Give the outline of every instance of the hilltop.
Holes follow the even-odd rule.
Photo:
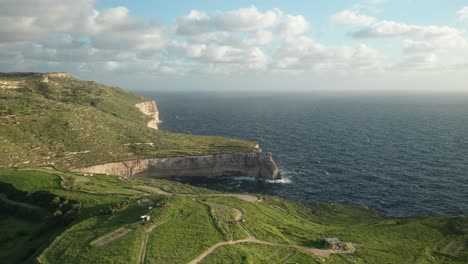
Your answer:
[[[213,136],[201,136],[177,134],[153,129],[147,126],[152,118],[144,114],[135,105],[150,100],[122,89],[99,84],[93,81],[85,81],[77,79],[66,73],[0,73],[0,167],[27,167],[50,166],[65,169],[84,167],[105,163],[143,158],[158,158],[192,156],[256,151],[254,142]]]

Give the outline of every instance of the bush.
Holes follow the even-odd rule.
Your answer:
[[[100,102],[102,101],[101,98],[93,98],[92,100],[91,98],[90,104],[91,106],[96,107],[97,107]]]
[[[39,82],[38,88],[38,92],[42,95],[46,97],[50,95],[51,91],[50,87],[48,83],[41,82],[40,84]]]

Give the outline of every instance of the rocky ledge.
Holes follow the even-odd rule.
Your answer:
[[[176,177],[204,177],[227,176],[245,176],[269,179],[281,179],[281,174],[269,152],[250,152],[248,153],[239,153],[181,157],[144,159],[104,164],[75,170],[77,172],[116,175],[126,177],[132,177],[136,176],[161,178]]]
[[[142,102],[143,103],[138,103],[135,105],[140,111],[146,115],[151,117],[152,118],[147,124],[148,128],[158,129],[158,123],[160,122],[159,117],[159,112],[155,101],[153,99],[152,101]]]

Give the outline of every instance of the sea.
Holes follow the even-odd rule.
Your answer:
[[[468,213],[468,95],[376,94],[342,94],[277,93],[269,94],[239,93],[139,92],[157,101],[161,120],[160,128],[168,131],[200,135],[218,135],[255,141],[259,143],[262,150],[271,152],[284,178],[274,181],[243,177],[181,178],[175,180],[202,187],[221,191],[262,193],[300,201],[321,201],[363,205],[376,210],[388,216],[401,217],[432,215],[463,214]]]

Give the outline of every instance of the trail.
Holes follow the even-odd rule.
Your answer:
[[[328,249],[321,249],[309,247],[271,242],[257,239],[255,235],[243,222],[243,211],[236,207],[229,205],[211,202],[211,203],[231,208],[235,213],[235,220],[248,234],[247,238],[236,240],[223,241],[215,244],[203,252],[188,264],[197,264],[213,252],[218,248],[223,246],[244,243],[253,243],[274,246],[288,247],[298,249],[309,254],[320,257],[328,257],[332,254],[350,254],[355,252],[355,246],[351,243],[345,243],[347,250],[343,251],[339,251]],[[209,197],[235,197],[248,202],[255,203],[261,201],[259,197],[255,195],[245,194],[233,194],[229,193],[215,194],[181,194],[168,192],[158,187],[150,186],[136,186],[140,191],[143,190],[162,195],[170,196],[174,195],[190,197],[198,197],[202,196]],[[168,220],[168,218],[155,226],[146,230],[145,233],[145,238],[142,242],[142,247],[140,261],[139,263],[143,264],[145,257],[148,237],[149,229],[151,230],[157,226],[162,224]],[[292,255],[290,254],[288,258]]]
[[[328,257],[332,254],[350,254],[355,252],[355,247],[350,243],[344,243],[349,249],[345,251],[325,250],[321,249],[304,247],[300,246],[284,244],[270,242],[257,239],[250,237],[248,238],[239,240],[231,241],[226,241],[220,242],[212,246],[190,262],[188,264],[196,264],[203,260],[203,259],[209,255],[218,248],[227,245],[232,245],[242,243],[252,243],[268,245],[273,246],[280,246],[285,247],[296,248],[304,251],[310,254],[317,256],[324,257]]]
[[[120,228],[119,228],[110,233],[100,237],[97,239],[91,242],[91,245],[98,246],[102,246],[110,243],[113,241],[126,235],[133,230],[131,229],[123,227],[122,227]]]
[[[241,209],[233,206],[220,203],[216,203],[216,204],[231,208],[233,210],[236,212],[236,216],[235,219],[240,226],[247,232],[248,236],[248,238],[256,238],[253,232],[242,222],[243,218],[243,213]]]
[[[167,218],[159,222],[154,224],[147,228],[145,226],[144,237],[142,241],[140,252],[140,257],[138,263],[143,264],[145,263],[147,247],[149,235],[155,228],[167,222],[170,218],[170,217]]]
[[[350,254],[355,252],[355,246],[351,243],[345,243],[347,250],[345,251],[339,251],[328,249],[321,249],[301,246],[264,241],[256,238],[255,234],[242,222],[243,216],[242,210],[236,207],[220,203],[213,203],[230,208],[236,212],[235,219],[236,221],[248,234],[247,238],[238,240],[233,240],[220,242],[215,244],[206,250],[190,262],[188,264],[197,264],[213,252],[218,248],[223,246],[236,244],[243,243],[252,243],[268,245],[273,246],[277,246],[295,248],[306,252],[307,253],[322,257],[328,257],[332,254]],[[287,256],[287,260],[292,254],[292,253]]]
[[[260,200],[258,196],[249,194],[236,194],[230,193],[208,194],[185,194],[173,193],[165,191],[162,189],[158,187],[150,186],[135,186],[137,187],[153,193],[164,195],[174,195],[190,197],[197,197],[201,196],[208,197],[234,197],[252,203],[259,202]]]
[[[140,255],[138,263],[143,264],[144,264],[146,256],[146,252],[148,240],[148,233],[146,232],[144,232],[144,237],[141,244]]]
[[[0,200],[1,200],[6,203],[9,204],[26,208],[31,209],[37,211],[43,211],[44,209],[40,207],[30,204],[16,201],[8,199],[6,195],[4,194],[0,194]]]

